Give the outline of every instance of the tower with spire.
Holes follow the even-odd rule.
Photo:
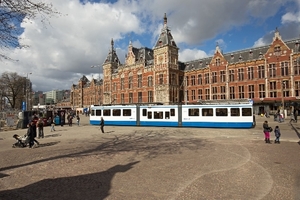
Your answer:
[[[155,84],[154,91],[156,100],[154,101],[159,102],[167,103],[174,102],[178,102],[179,100],[180,87],[178,73],[179,75],[178,60],[178,53],[179,49],[176,44],[174,40],[170,30],[167,25],[167,18],[165,12],[163,20],[163,27],[153,50],[154,58],[154,70]]]
[[[112,86],[112,74],[117,70],[119,65],[120,65],[120,61],[119,61],[118,57],[114,48],[114,42],[112,38],[111,41],[111,46],[108,54],[103,64],[103,76],[104,74],[103,83],[103,104],[111,104],[112,100],[112,94],[111,96]]]

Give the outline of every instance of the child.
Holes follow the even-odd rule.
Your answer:
[[[281,144],[280,143],[280,141],[279,140],[281,135],[280,131],[279,126],[276,126],[274,131],[276,139],[275,138],[275,143]]]
[[[77,124],[79,127],[80,119],[79,115],[76,116],[77,120]]]

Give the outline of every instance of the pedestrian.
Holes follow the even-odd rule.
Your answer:
[[[34,144],[34,141],[38,146],[39,144],[39,142],[35,139],[36,135],[36,127],[33,121],[31,121],[28,125],[27,135],[29,138],[29,148],[33,148]]]
[[[68,115],[67,117],[69,126],[72,126],[72,117],[73,119],[72,115]]]
[[[60,119],[61,128],[62,126],[63,128],[64,122],[64,120],[62,116]]]
[[[275,138],[275,143],[281,144],[280,143],[280,138],[281,134],[280,131],[279,126],[276,126],[274,131],[276,139]]]
[[[33,129],[35,128],[32,126],[33,121],[32,123],[31,121],[28,125],[27,134],[29,142],[29,148],[32,148],[34,144],[34,139],[35,135],[33,134],[35,134]]]
[[[55,125],[54,118],[51,123],[51,131],[50,129],[51,133],[53,131],[55,131]]]
[[[291,113],[290,118],[290,124],[293,120],[293,122],[296,122],[295,117],[293,113]]]
[[[76,116],[77,122],[78,127],[79,126],[80,120],[80,119],[79,115]]]
[[[294,119],[295,117],[295,121],[297,124],[298,111],[297,109],[295,112]]]
[[[284,120],[284,116],[282,112],[279,116],[279,123],[283,122]]]
[[[44,123],[42,119],[43,118],[40,118],[37,123],[38,131],[38,138],[41,138],[39,137],[44,138],[44,133],[43,129],[44,127]]]
[[[104,132],[104,120],[102,116],[101,118],[100,125],[100,129],[102,132],[103,134]]]
[[[265,138],[265,142],[270,144],[271,143],[270,140],[270,133],[272,130],[272,129],[270,126],[269,128],[268,121],[265,121],[263,124],[263,130]]]

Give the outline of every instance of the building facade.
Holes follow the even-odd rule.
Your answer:
[[[180,62],[178,54],[179,49],[167,25],[167,18],[165,14],[163,27],[154,48],[134,48],[130,42],[124,65],[121,64],[116,53],[113,40],[111,42],[111,47],[107,57],[104,62],[103,67],[104,79],[98,82],[95,80],[89,81],[84,75],[79,81],[78,85],[73,85],[71,89],[70,103],[74,107],[88,107],[91,105],[113,104],[160,103],[165,104],[194,103],[207,100],[225,100],[250,99],[254,102],[256,113],[267,112],[274,112],[283,106],[287,109],[297,106],[300,101],[300,40],[297,39],[293,40],[283,41],[278,30],[275,31],[272,43],[266,46],[243,50],[225,54],[220,49],[217,45],[213,56],[187,62]]]

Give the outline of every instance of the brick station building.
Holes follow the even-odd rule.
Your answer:
[[[103,80],[89,80],[84,76],[79,80],[78,84],[72,86],[70,103],[75,108],[89,107],[90,105],[109,104],[161,103],[163,104],[196,103],[202,100],[225,100],[252,99],[255,106],[255,111],[257,114],[267,111],[274,112],[284,105],[288,110],[293,106],[297,106],[300,101],[300,39],[283,41],[277,28],[272,41],[269,45],[224,54],[217,45],[213,56],[186,62],[180,62],[178,54],[179,49],[167,25],[167,18],[165,14],[163,28],[153,49],[145,47],[141,48],[134,48],[130,42],[124,64],[121,64],[116,53],[113,40],[111,40],[111,48],[103,64]]]

